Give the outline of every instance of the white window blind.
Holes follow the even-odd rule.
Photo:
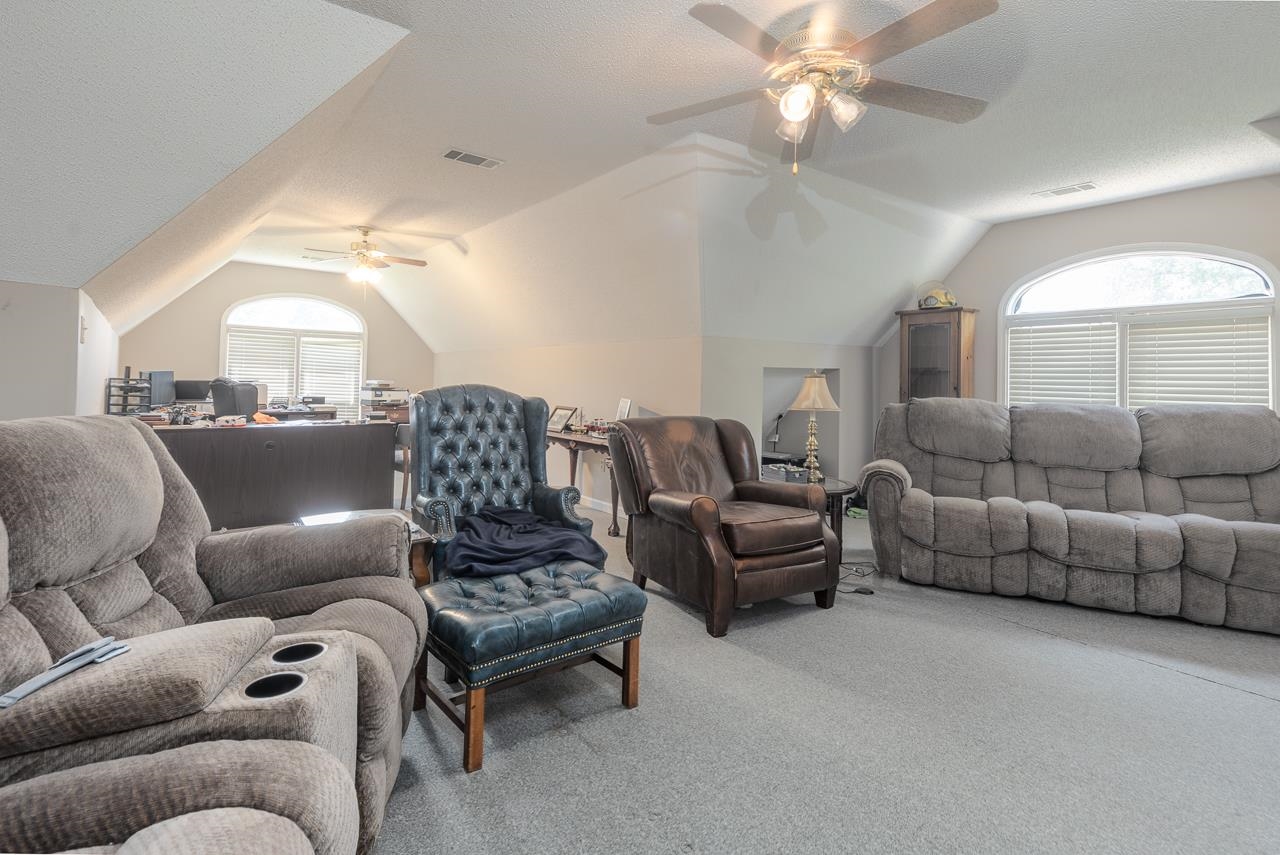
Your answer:
[[[1138,407],[1158,403],[1203,403],[1270,404],[1270,320],[1268,315],[1236,318],[1187,321],[1168,320],[1150,323],[1131,323],[1128,327],[1127,359],[1128,371],[1128,407]]]
[[[338,406],[337,418],[342,419],[354,419],[359,417],[359,394],[361,382],[361,358],[362,342],[359,338],[330,336],[319,334],[302,334],[299,343],[300,389],[302,395],[323,395],[327,403]]]
[[[1117,348],[1117,323],[1098,322],[1012,327],[1007,331],[1008,403],[1058,402],[1116,404],[1118,384]]]
[[[267,383],[269,398],[291,398],[297,395],[297,335],[291,332],[237,328],[229,328],[227,332],[227,376],[238,381]]]

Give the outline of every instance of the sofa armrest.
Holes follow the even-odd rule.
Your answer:
[[[300,742],[265,740],[201,742],[158,752],[98,762],[46,774],[0,788],[0,852],[84,851],[101,845],[106,852],[129,840],[120,851],[137,852],[211,851],[308,852],[326,855],[355,852],[358,835],[358,805],[351,774],[340,761],[324,749]],[[289,846],[301,831],[308,846]],[[183,833],[192,835],[187,847],[181,844]],[[293,833],[280,819],[294,823]]]
[[[347,578],[366,576],[397,576],[409,579],[408,540],[405,521],[391,515],[377,515],[329,525],[309,526],[277,525],[215,533],[204,538],[197,547],[197,568],[217,604],[251,596]]]
[[[272,637],[274,624],[264,618],[247,618],[182,627],[129,639],[130,651],[101,663],[87,665],[25,697],[0,714],[0,758],[7,757],[154,725],[194,714],[206,708]]]
[[[864,466],[859,475],[858,480],[860,487],[860,492],[865,496],[870,496],[873,479],[885,479],[894,486],[900,496],[912,487],[912,480],[910,474],[902,464],[892,459],[880,459],[871,462]]]
[[[535,483],[533,487],[531,502],[533,512],[544,519],[590,536],[592,528],[592,522],[577,515],[574,509],[581,499],[581,491],[573,486],[558,488],[553,488],[545,484]]]
[[[821,514],[825,512],[827,504],[826,492],[821,485],[758,480],[747,480],[736,483],[735,488],[738,499],[745,501],[810,509]]]
[[[712,534],[720,535],[720,519],[718,503],[711,497],[695,493],[669,490],[655,490],[649,495],[648,505],[649,511],[665,521],[705,536]]]
[[[866,498],[873,546],[879,571],[886,577],[896,578],[901,576],[901,544],[899,526],[901,500],[912,487],[911,475],[899,462],[889,459],[879,459],[864,466],[859,476],[860,490]]]

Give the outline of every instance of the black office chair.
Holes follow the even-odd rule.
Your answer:
[[[225,377],[218,377],[210,383],[210,392],[212,397],[215,417],[232,416],[240,416],[251,418],[258,410],[258,390],[256,385],[252,383],[235,381]]]

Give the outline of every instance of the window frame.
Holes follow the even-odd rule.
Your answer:
[[[303,337],[310,335],[328,336],[360,341],[359,386],[363,386],[367,376],[368,342],[368,326],[363,316],[353,308],[341,302],[312,294],[293,292],[276,292],[257,295],[239,300],[229,305],[222,314],[219,341],[219,371],[224,377],[228,369],[228,330],[233,329],[291,333],[294,337],[295,353],[299,357],[295,365],[295,380],[299,384],[298,393],[301,397],[301,342]],[[273,298],[293,298],[326,303],[355,318],[360,327],[359,332],[236,324],[229,324],[228,319],[234,310],[243,305]],[[357,387],[355,403],[358,419],[360,411],[360,395]]]
[[[1180,243],[1151,243],[1110,247],[1073,256],[1044,266],[1014,283],[1005,293],[999,304],[997,346],[997,399],[1002,404],[1009,405],[1008,333],[1012,327],[1095,322],[1112,322],[1117,324],[1117,405],[1126,407],[1128,396],[1128,369],[1126,360],[1129,324],[1165,320],[1197,321],[1238,317],[1266,317],[1270,319],[1271,343],[1269,406],[1275,408],[1277,401],[1277,387],[1280,382],[1280,350],[1275,339],[1276,291],[1280,278],[1280,270],[1262,258],[1247,253],[1216,246]],[[1010,310],[1024,292],[1048,277],[1088,263],[1136,255],[1188,255],[1248,268],[1257,274],[1271,290],[1271,296],[1038,313],[1010,314]]]

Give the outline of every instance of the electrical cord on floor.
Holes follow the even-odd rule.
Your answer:
[[[842,572],[838,580],[837,589],[838,593],[853,593],[872,596],[875,592],[872,588],[861,585],[855,585],[851,587],[845,584],[847,579],[862,579],[874,575],[878,570],[874,563],[868,562],[841,562],[840,567],[841,571],[849,570],[846,572]]]

